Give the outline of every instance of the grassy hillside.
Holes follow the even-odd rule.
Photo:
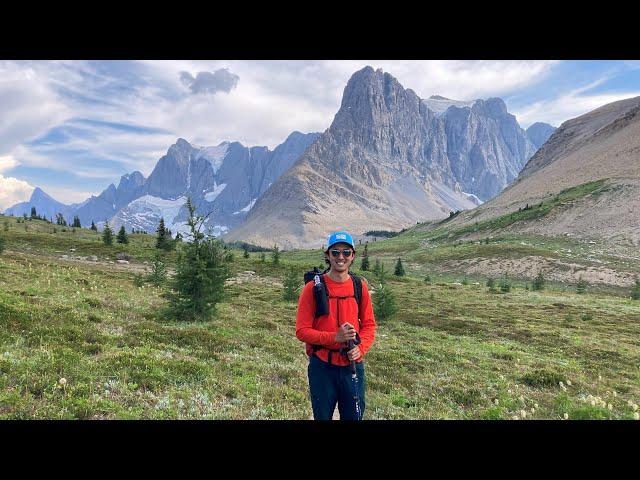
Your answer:
[[[83,230],[51,233],[43,222],[12,223],[6,232],[0,216],[0,233],[7,241],[0,262],[0,418],[129,418],[306,419],[312,416],[307,392],[306,359],[303,346],[295,337],[296,303],[282,300],[282,281],[288,267],[303,271],[322,262],[321,252],[286,252],[280,265],[274,266],[268,253],[263,263],[258,252],[245,259],[239,250],[230,266],[234,275],[217,317],[207,322],[181,323],[160,317],[163,289],[133,284],[133,272],[145,267],[138,262],[154,257],[153,236],[135,235],[126,249],[132,256],[132,264],[125,266],[60,259],[60,252],[76,247],[75,256],[93,254],[112,259],[122,246],[105,247],[94,232]],[[573,288],[559,284],[539,293],[519,287],[506,294],[490,293],[484,284],[454,285],[446,275],[435,275],[432,284],[423,281],[422,265],[408,267],[409,276],[389,279],[401,312],[379,324],[376,342],[367,357],[367,419],[499,418],[591,418],[633,418],[640,399],[640,303],[620,294],[594,293],[576,294]],[[370,243],[372,253],[384,254],[390,271],[400,242],[412,243],[411,236]],[[428,262],[452,255],[446,248],[471,255],[482,245],[447,246],[422,260]],[[375,279],[369,272],[365,273],[375,290]],[[410,263],[420,261],[417,249]],[[499,244],[485,246],[500,250]]]

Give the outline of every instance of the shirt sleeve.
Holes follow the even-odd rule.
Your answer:
[[[303,342],[311,344],[329,346],[335,344],[335,333],[313,329],[313,323],[315,315],[316,304],[313,292],[313,282],[309,282],[303,288],[299,300],[296,321],[296,337]]]
[[[359,348],[363,355],[368,351],[374,342],[375,336],[376,325],[370,293],[369,293],[367,284],[364,280],[362,283],[361,318],[361,327],[359,333],[361,341]]]

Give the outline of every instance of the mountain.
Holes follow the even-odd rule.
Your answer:
[[[36,207],[36,213],[48,219],[55,221],[57,213],[62,213],[67,221],[72,220],[74,210],[73,206],[69,206],[57,201],[47,194],[37,186],[32,193],[29,201],[19,203],[10,207],[5,210],[5,214],[9,215],[20,216],[24,214],[30,216],[32,207]]]
[[[272,151],[265,147],[246,147],[238,142],[225,142],[213,147],[195,146],[180,138],[157,163],[149,178],[141,185],[137,183],[131,189],[133,200],[112,213],[110,224],[117,228],[124,224],[127,229],[132,228],[153,231],[157,228],[160,217],[164,218],[166,226],[174,233],[186,230],[187,211],[184,206],[187,196],[191,197],[198,213],[207,216],[205,226],[210,234],[218,236],[242,222],[255,202],[270,185],[299,158],[306,148],[318,138],[318,133],[303,134],[294,131],[284,142]]]
[[[500,98],[464,102],[436,96],[423,100],[388,73],[366,67],[353,75],[345,87],[341,105],[330,127],[304,153],[256,202],[245,222],[223,237],[229,240],[243,240],[266,246],[277,244],[285,248],[304,247],[320,247],[328,231],[343,228],[357,235],[375,229],[394,230],[412,225],[419,221],[448,217],[450,211],[472,208],[496,195],[515,178],[536,149]]]
[[[484,222],[515,212],[528,205],[535,208],[530,215],[531,219],[513,222],[500,231],[529,233],[547,235],[568,235],[576,238],[603,241],[612,245],[626,245],[634,248],[640,245],[640,137],[640,96],[611,103],[563,123],[527,163],[515,182],[498,196],[472,212],[464,212],[451,222],[450,228]]]
[[[536,122],[526,129],[526,134],[528,138],[535,147],[538,150],[549,138],[554,132],[557,128],[548,124],[540,122]]]

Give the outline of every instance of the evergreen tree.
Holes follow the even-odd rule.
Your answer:
[[[429,274],[427,274],[424,279],[424,282],[428,284],[431,284],[432,280]]]
[[[77,228],[81,228],[81,225],[79,217],[76,215],[73,220],[72,227]]]
[[[532,290],[536,291],[540,291],[544,290],[545,282],[544,276],[542,271],[541,270],[532,283]]]
[[[97,231],[98,229],[97,228],[93,220],[92,219],[91,228],[90,226],[91,230],[98,232]]]
[[[581,276],[576,286],[576,293],[581,294],[582,294],[586,293],[587,287],[587,283]]]
[[[128,244],[129,242],[128,237],[126,233],[124,225],[122,225],[119,231],[116,239],[117,243],[124,244]]]
[[[106,245],[112,245],[113,241],[113,232],[109,226],[108,221],[105,221],[105,226],[103,230],[102,237],[103,243]]]
[[[636,277],[635,284],[635,285],[632,291],[632,298],[635,300],[640,300],[640,277]]]
[[[37,207],[33,206],[31,208],[31,213],[30,215],[32,219],[36,219],[37,217],[36,208]]]
[[[365,271],[369,271],[370,265],[368,253],[367,244],[365,244],[362,261],[361,268],[361,270]]]
[[[10,221],[6,220],[4,222],[4,231],[8,231],[9,229],[9,222]]]
[[[3,236],[1,234],[0,237],[0,253],[1,255],[5,247],[5,240]]]
[[[401,258],[398,258],[395,268],[394,275],[399,276],[403,276],[406,274],[405,273],[401,260]]]
[[[189,213],[188,224],[192,241],[184,243],[183,247],[178,255],[175,274],[172,280],[172,289],[167,295],[171,301],[168,312],[173,317],[185,320],[205,320],[216,314],[216,305],[224,298],[224,284],[229,275],[224,256],[224,251],[221,242],[211,237],[206,239],[200,231],[205,218],[196,215],[194,206],[189,196],[186,205]]]
[[[507,278],[506,276],[504,277],[503,277],[500,283],[500,290],[502,293],[506,293],[510,292],[511,287],[511,283]]]
[[[279,264],[280,254],[280,253],[279,249],[277,245],[274,245],[274,247],[272,251],[272,256],[274,265],[275,265]]]
[[[176,235],[175,240],[175,242],[181,242],[183,239],[183,237],[181,233],[179,231]]]
[[[381,275],[380,274],[381,268],[381,263],[379,259],[380,258],[376,258],[373,270],[373,273],[377,276]]]
[[[260,258],[262,263],[266,262],[266,256],[265,252],[261,252]]]
[[[243,248],[243,256],[244,258],[248,258],[250,257],[248,247],[245,245]]]
[[[57,213],[56,216],[56,224],[62,226],[67,226],[67,222],[66,221],[61,213]]]
[[[376,319],[385,320],[389,318],[397,312],[397,306],[395,296],[386,283],[386,279],[383,265],[381,265],[378,277],[378,287],[373,297],[373,305]]]
[[[157,227],[156,234],[157,232],[156,248],[161,249],[167,249],[167,232],[164,221],[163,217],[161,217],[158,228]]]
[[[298,274],[294,268],[289,268],[283,283],[284,285],[283,298],[287,301],[294,301],[298,299],[298,290],[300,286],[300,282],[298,276]]]
[[[165,263],[161,261],[160,255],[156,254],[155,258],[151,264],[151,270],[146,277],[146,281],[147,281],[157,286],[161,286],[165,283],[167,276],[167,271]]]

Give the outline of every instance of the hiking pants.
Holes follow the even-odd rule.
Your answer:
[[[351,374],[351,367],[331,365],[312,355],[308,367],[308,375],[312,407],[315,420],[331,420],[337,402],[341,420],[358,420],[354,397],[354,384]],[[365,406],[365,383],[364,366],[362,362],[356,362],[356,372],[358,380],[358,391],[361,418],[364,414]]]

